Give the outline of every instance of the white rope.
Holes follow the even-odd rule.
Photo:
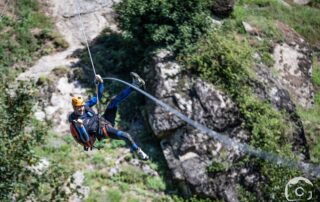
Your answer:
[[[320,177],[320,167],[318,166],[302,162],[286,159],[283,158],[271,152],[264,151],[255,148],[251,146],[246,143],[243,143],[236,141],[225,135],[220,134],[193,120],[189,118],[175,109],[156,98],[148,93],[133,85],[119,79],[109,77],[105,77],[104,80],[113,80],[124,84],[132,88],[141,93],[153,101],[157,104],[163,107],[166,111],[171,112],[195,128],[207,134],[211,137],[227,146],[229,146],[234,149],[245,153],[251,155],[258,157],[267,161],[278,165],[282,165],[290,168],[293,167],[301,170],[307,175],[315,176],[316,177]]]
[[[96,74],[96,72],[94,64],[91,53],[89,45],[87,36],[84,30],[84,26],[81,15],[81,9],[80,4],[78,0],[76,0],[76,3],[78,15],[79,19],[78,17],[81,26],[80,29],[82,33],[82,35],[85,40],[85,42],[88,52],[92,67],[92,69],[94,73],[95,76]]]
[[[81,13],[81,9],[80,4],[78,0],[76,0],[77,11],[78,13],[78,18],[81,26],[80,28],[82,33],[83,39],[84,37],[85,42],[88,52],[91,63],[92,68],[94,75],[94,82],[95,80],[96,81],[95,75],[96,77],[96,72],[92,56],[88,41],[88,38],[85,32],[84,28],[84,24],[82,20]],[[99,92],[98,86],[95,82],[96,89],[97,106],[98,116],[99,118],[100,111],[100,107],[99,94],[98,90]],[[98,121],[98,125],[100,125],[100,121]],[[100,129],[100,126],[99,127]]]

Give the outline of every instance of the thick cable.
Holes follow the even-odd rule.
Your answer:
[[[195,128],[209,135],[209,136],[222,143],[226,146],[230,146],[232,148],[237,151],[238,150],[247,154],[258,157],[267,161],[273,163],[291,168],[292,167],[296,168],[302,171],[307,175],[316,177],[320,177],[320,167],[315,165],[288,159],[283,158],[271,152],[264,151],[260,149],[255,148],[246,143],[242,143],[232,139],[225,135],[220,134],[193,120],[189,118],[185,115],[158,99],[148,93],[137,87],[129,83],[119,79],[110,77],[105,77],[104,80],[111,80],[122,83],[134,89],[147,97],[151,100],[165,109],[166,111],[171,112]]]

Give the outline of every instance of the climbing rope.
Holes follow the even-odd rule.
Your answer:
[[[92,56],[88,41],[88,38],[86,34],[84,28],[84,24],[81,15],[81,8],[80,4],[78,0],[76,0],[76,6],[78,15],[78,19],[81,26],[80,27],[80,31],[81,29],[82,36],[85,42],[87,49],[91,64],[94,75],[95,76],[96,76],[96,72],[95,67]],[[98,118],[100,114],[100,105],[98,91],[98,85],[96,81],[96,79],[94,76],[95,85],[96,89],[97,107],[98,113]],[[100,124],[98,121],[98,125]]]
[[[122,83],[134,89],[147,97],[165,109],[165,110],[174,114],[187,123],[197,129],[207,134],[214,139],[222,143],[226,146],[230,146],[232,148],[236,151],[238,151],[254,156],[258,157],[267,161],[273,163],[291,168],[293,167],[298,169],[302,171],[307,175],[318,177],[320,177],[320,167],[310,164],[302,162],[286,159],[279,156],[271,152],[264,151],[259,149],[256,149],[246,143],[242,143],[232,139],[225,135],[220,134],[193,120],[189,118],[175,109],[166,104],[160,100],[133,85],[126,82],[117,78],[105,77],[104,80],[111,80]],[[84,26],[82,21],[80,9],[81,8],[79,3],[77,0],[77,6],[79,21],[81,25],[81,29],[84,40],[85,38],[86,45],[90,59],[92,68],[94,75],[96,75],[95,68],[90,49],[87,37],[84,30]],[[97,93],[97,99],[99,103],[98,92]],[[99,111],[99,104],[98,106]]]

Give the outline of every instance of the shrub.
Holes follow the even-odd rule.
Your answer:
[[[137,39],[145,46],[149,47],[153,46],[157,47],[162,46],[169,46],[174,49],[183,47],[191,42],[196,40],[206,32],[210,26],[209,9],[210,1],[206,0],[187,0],[183,1],[175,0],[126,0],[119,3],[116,7],[120,28],[125,31],[132,37]]]
[[[0,85],[0,111],[2,115],[0,118],[0,153],[1,157],[0,162],[0,168],[1,172],[0,181],[0,201],[12,201],[13,197],[17,200],[23,200],[31,196],[36,199],[39,197],[47,197],[51,200],[66,197],[63,193],[62,186],[68,176],[68,172],[63,168],[56,169],[54,164],[46,171],[42,174],[38,174],[27,168],[37,164],[39,157],[35,156],[34,147],[42,144],[46,133],[46,126],[32,118],[33,113],[32,109],[36,100],[34,86],[23,82],[20,82],[16,90],[14,89],[5,90],[6,85]],[[9,82],[5,77],[4,84]],[[48,189],[41,190],[44,187],[48,187]]]
[[[166,187],[166,186],[164,182],[161,178],[157,177],[148,177],[147,180],[147,187],[148,187],[156,191],[164,191]]]

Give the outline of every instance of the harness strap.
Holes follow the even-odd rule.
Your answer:
[[[104,135],[108,138],[110,138],[110,137],[105,126],[103,126],[102,129]]]

